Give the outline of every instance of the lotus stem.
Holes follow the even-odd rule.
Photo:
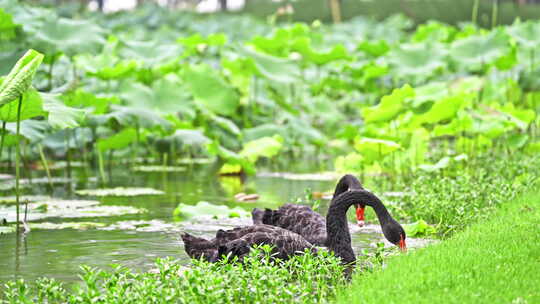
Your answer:
[[[49,91],[51,91],[53,87],[53,74],[54,60],[54,56],[53,58],[50,64],[49,63],[48,78],[48,85]]]
[[[67,170],[67,174],[69,180],[71,177],[71,164],[70,145],[70,132],[71,131],[67,130],[66,135],[66,152]]]
[[[476,25],[477,25],[478,14],[479,8],[479,0],[475,0],[473,5],[472,14],[472,23]]]
[[[2,132],[0,142],[0,158],[1,158],[3,150],[5,134],[6,134],[6,121],[3,121],[2,124]]]
[[[104,166],[102,153],[101,149],[97,149],[98,157],[98,162],[100,174],[102,182],[103,183],[107,182],[106,181]]]
[[[492,22],[491,27],[494,28],[495,28],[497,24],[498,10],[498,0],[493,0],[492,11]]]
[[[19,207],[20,191],[19,187],[20,171],[20,145],[19,141],[20,129],[20,122],[21,108],[23,100],[22,94],[20,95],[17,110],[17,116],[16,133],[17,137],[16,144],[16,182],[15,186],[16,202],[16,232],[19,233],[19,224],[20,212]]]
[[[53,188],[51,175],[47,160],[43,151],[43,148],[41,144],[38,144],[38,147],[41,160],[44,167],[46,171],[48,179],[49,187],[50,185],[51,189]]]

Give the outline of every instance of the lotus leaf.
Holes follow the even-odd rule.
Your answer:
[[[121,149],[128,147],[131,143],[136,142],[137,138],[137,131],[133,128],[126,128],[108,138],[102,138],[98,140],[97,145],[98,149],[102,151],[114,150]]]
[[[362,109],[363,116],[366,123],[377,122],[382,122],[391,120],[397,116],[404,108],[404,102],[407,98],[411,98],[415,96],[415,90],[408,85],[406,85],[401,88],[394,90],[391,95],[387,95],[383,97],[378,105],[371,107]]]
[[[106,41],[104,37],[105,31],[98,25],[94,22],[89,20],[78,20],[62,18],[47,19],[35,33],[34,37],[36,45],[48,55],[53,55],[59,52],[62,52],[71,57],[81,53],[95,53],[100,50]]]
[[[453,59],[458,62],[463,66],[470,68],[471,67],[489,64],[493,62],[497,59],[507,54],[510,50],[508,36],[501,31],[496,30],[487,35],[479,36],[477,35],[454,41],[451,46],[450,53]]]
[[[190,66],[185,73],[185,80],[189,87],[197,103],[202,106],[219,115],[231,116],[236,113],[236,109],[239,103],[239,98],[235,90],[231,87],[211,68],[207,65]]]
[[[292,60],[280,58],[260,53],[246,48],[242,52],[252,59],[257,70],[262,76],[274,81],[282,83],[292,83],[298,81],[300,78],[300,71],[298,65]]]
[[[33,88],[29,88],[27,91],[22,94],[22,100],[20,117],[21,121],[29,119],[35,117],[44,115],[44,108],[42,96],[40,93]],[[20,100],[15,100],[12,102],[10,102],[0,107],[0,120],[8,122],[17,122],[17,112]]]
[[[382,159],[384,156],[396,151],[402,148],[401,145],[396,142],[387,140],[371,138],[361,137],[355,140],[354,147],[366,160],[369,163]]]
[[[277,155],[283,146],[283,139],[280,135],[276,135],[272,137],[264,137],[245,143],[240,153],[240,156],[247,158],[250,162],[255,163],[259,157],[267,157],[269,158]]]
[[[85,110],[73,108],[65,105],[59,98],[59,95],[46,93],[41,94],[44,98],[44,103],[43,107],[46,112],[48,112],[48,121],[50,125],[54,128],[64,129],[67,128],[74,128],[79,126],[79,122],[84,118]]]
[[[186,219],[190,219],[195,217],[206,216],[210,216],[213,218],[236,217],[244,217],[249,216],[250,213],[239,207],[232,208],[227,206],[222,205],[220,206],[211,204],[204,201],[202,201],[193,206],[180,203],[174,211],[173,214],[176,217],[180,217]]]
[[[116,188],[91,189],[79,190],[75,191],[76,195],[87,196],[130,196],[153,195],[161,195],[165,193],[162,191],[150,188],[135,188],[131,187],[129,188],[119,187]]]

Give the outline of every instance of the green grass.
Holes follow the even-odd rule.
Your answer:
[[[320,303],[334,298],[339,285],[345,284],[343,269],[339,259],[322,250],[316,255],[307,254],[295,257],[287,261],[277,262],[269,258],[270,251],[268,246],[262,246],[260,251],[253,250],[243,263],[230,264],[223,262],[213,264],[195,260],[192,267],[186,268],[171,260],[157,259],[156,266],[159,271],[138,273],[116,265],[111,272],[82,266],[81,281],[71,288],[53,279],[43,278],[29,285],[22,280],[8,282],[4,286],[4,300],[0,299],[0,303]]]
[[[354,277],[352,285],[343,289],[338,298],[340,303],[540,303],[540,193],[528,194],[516,200],[507,202],[490,215],[488,219],[469,227],[462,232],[439,244],[390,259],[384,270],[380,269],[368,274],[358,274]]]

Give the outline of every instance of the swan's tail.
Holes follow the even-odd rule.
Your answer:
[[[202,257],[206,260],[212,262],[216,260],[217,254],[217,248],[215,248],[215,244],[212,242],[203,238],[197,237],[185,232],[181,236],[184,243],[186,253],[187,253],[190,258],[199,259]]]

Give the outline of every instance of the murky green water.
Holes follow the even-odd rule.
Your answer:
[[[171,214],[178,203],[195,204],[200,201],[231,206],[243,206],[247,211],[254,207],[275,207],[303,196],[306,187],[316,191],[325,191],[332,190],[336,181],[312,181],[290,180],[273,177],[249,177],[243,183],[236,177],[217,178],[213,167],[208,165],[196,165],[184,172],[164,173],[152,173],[130,172],[128,167],[115,169],[108,187],[114,186],[133,187],[150,187],[164,191],[166,195],[131,197],[82,198],[100,200],[103,205],[132,206],[148,209],[147,213],[121,216],[69,219],[69,223],[79,221],[104,223],[108,225],[119,222],[160,220],[157,224],[147,225],[139,229],[100,230],[96,229],[80,230],[71,229],[53,230],[33,230],[26,235],[6,234],[0,236],[0,281],[19,278],[30,280],[44,276],[52,277],[68,282],[77,279],[80,264],[105,268],[114,263],[128,266],[140,270],[147,270],[151,268],[156,257],[170,256],[182,262],[189,263],[178,233],[184,230],[200,235],[211,237],[217,229],[250,224],[250,219],[202,220],[194,222],[175,222]],[[82,199],[72,192],[77,189],[94,188],[98,186],[95,179],[84,178],[83,170],[72,173],[78,182],[71,185],[67,184],[56,184],[51,196],[58,198]],[[368,233],[355,231],[353,235],[354,246],[358,255],[361,248],[368,248],[372,242],[380,240],[380,233],[374,232]],[[240,192],[260,194],[260,199],[254,203],[239,203],[234,201],[234,195]],[[46,184],[34,184],[25,190],[25,194],[47,194]],[[43,221],[60,223],[66,219],[43,219]],[[42,171],[33,171],[33,177],[44,176]],[[55,171],[56,175],[63,176],[65,171]],[[12,192],[6,191],[1,195],[12,195]],[[327,212],[324,204],[321,211]]]

